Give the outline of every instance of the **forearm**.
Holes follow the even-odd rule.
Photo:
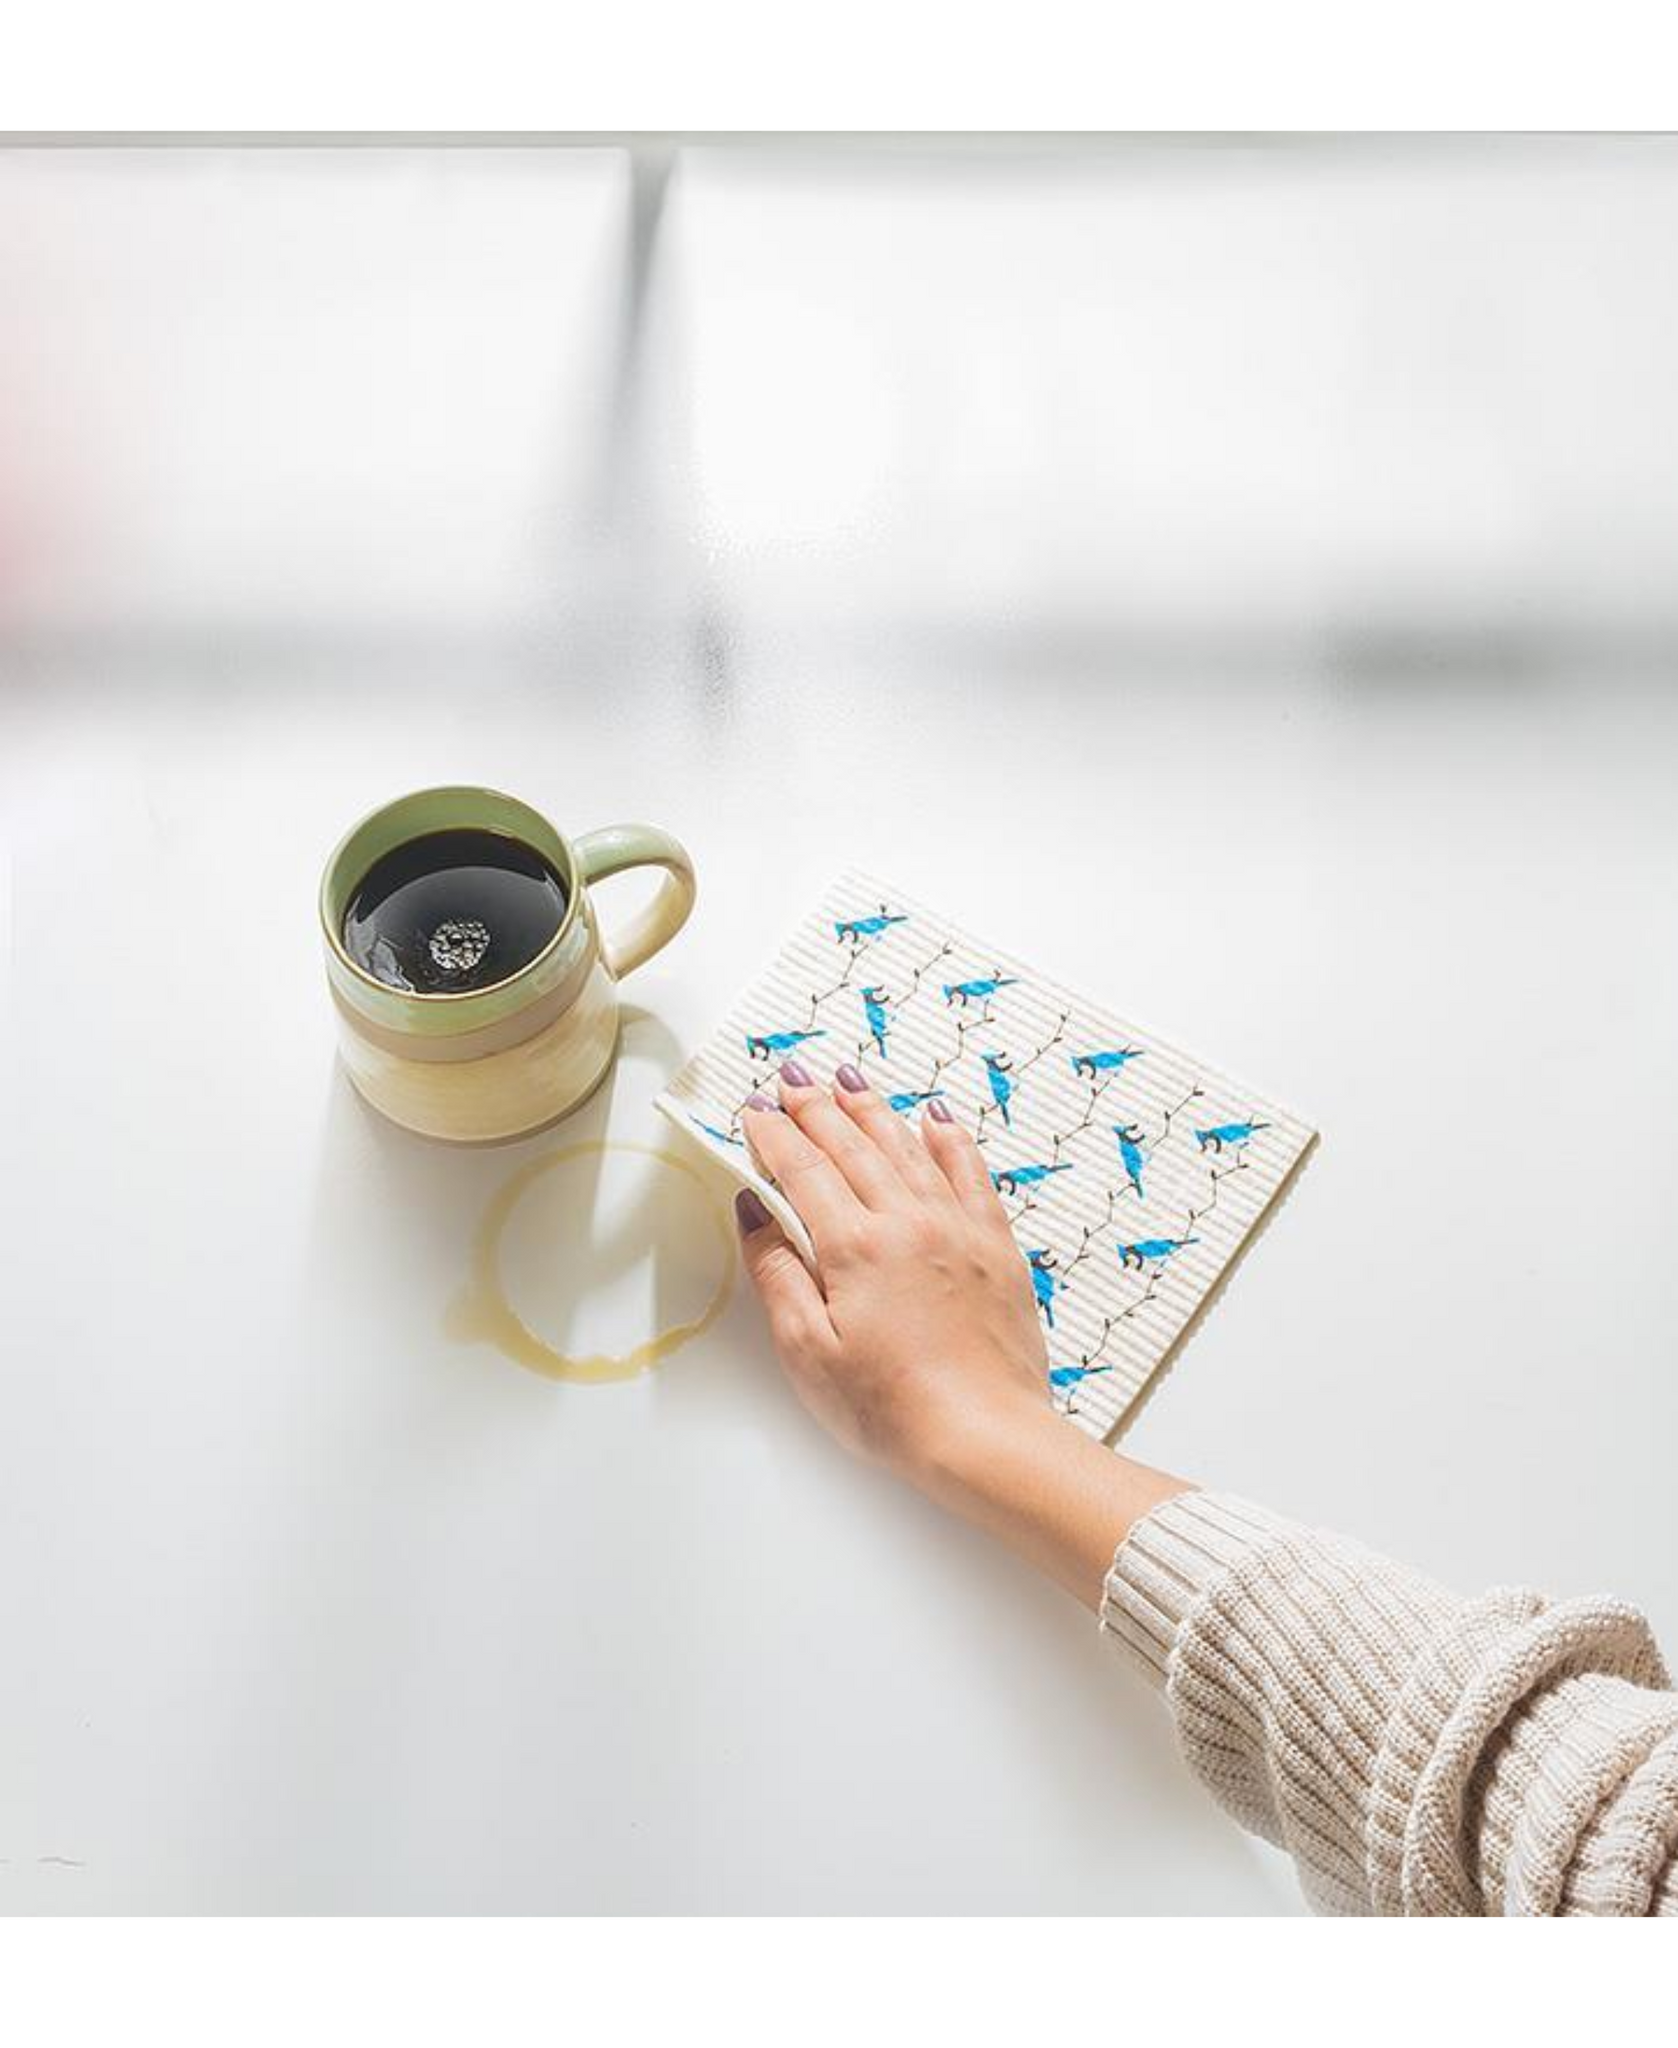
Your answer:
[[[779,1104],[756,1094],[742,1112],[754,1158],[799,1208],[820,1267],[813,1273],[749,1189],[736,1199],[747,1268],[767,1308],[779,1355],[801,1399],[839,1440],[882,1461],[997,1538],[1094,1609],[1167,1694],[1186,1756],[1211,1791],[1244,1824],[1290,1847],[1317,1902],[1349,1911],[1678,1911],[1678,1702],[1642,1618],[1610,1601],[1549,1608],[1533,1595],[1494,1594],[1468,1602],[1373,1554],[1118,1457],[1071,1427],[1047,1402],[1048,1356],[1032,1287],[982,1151],[937,1099],[917,1136],[855,1066],[840,1067],[832,1094],[792,1060],[781,1069]]]
[[[922,1458],[914,1479],[935,1501],[986,1531],[1096,1612],[1100,1608],[1105,1580],[1116,1551],[1138,1521],[1163,1502],[1186,1490],[1188,1483],[1130,1460],[1086,1436],[1043,1400],[1024,1399],[969,1415]]]
[[[1289,1849],[1318,1908],[1354,1912],[1671,1912],[1678,1909],[1678,1705],[1642,1620],[1615,1602],[1582,1601],[1551,1609],[1533,1594],[1498,1593],[1467,1601],[1389,1560],[1134,1462],[1089,1439],[1046,1404],[1023,1400],[977,1410],[944,1430],[912,1476],[940,1504],[970,1520],[1092,1608],[1167,1695],[1186,1757],[1213,1795],[1240,1823]]]

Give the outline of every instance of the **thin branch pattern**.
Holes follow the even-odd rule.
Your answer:
[[[1084,1227],[1078,1249],[1066,1266],[1062,1275],[1061,1283],[1063,1288],[1067,1285],[1071,1275],[1092,1253],[1097,1242],[1111,1225],[1118,1195],[1116,1190],[1109,1189],[1107,1196],[1106,1208],[1100,1223]]]
[[[851,947],[848,951],[845,967],[839,979],[831,987],[820,993],[812,993],[809,998],[809,1010],[807,1018],[799,1028],[805,1030],[812,1029],[822,1006],[834,997],[850,987],[861,948]]]
[[[935,1062],[926,1084],[928,1090],[935,1088],[940,1077],[958,1062],[964,1052],[967,1033],[976,1026],[973,1020],[964,1017],[956,1019],[956,1040],[954,1048],[949,1054]]]
[[[1066,1027],[1070,1020],[1070,1011],[1062,1011],[1053,1034],[1027,1058],[1025,1062],[1012,1072],[1016,1080],[1026,1073],[1057,1045],[1064,1042]]]
[[[1242,1155],[1234,1163],[1219,1167],[1208,1167],[1209,1199],[1202,1207],[1187,1209],[1184,1228],[1185,1232],[1214,1212],[1218,1204],[1220,1182],[1248,1169],[1249,1161]]]
[[[1059,1164],[1061,1149],[1092,1126],[1095,1120],[1096,1106],[1115,1078],[1110,1073],[1097,1083],[1092,1083],[1088,1103],[1082,1120],[1065,1133],[1058,1133],[1053,1137],[1049,1163]]]
[[[1169,1137],[1174,1118],[1190,1103],[1200,1098],[1203,1092],[1199,1084],[1195,1082],[1181,1100],[1165,1113],[1158,1144],[1163,1145]]]
[[[1157,1292],[1161,1276],[1157,1268],[1150,1276],[1145,1290],[1122,1310],[1103,1319],[1103,1329],[1094,1347],[1079,1359],[1080,1369],[1087,1373],[1097,1370],[1113,1331],[1153,1301]],[[1068,1414],[1077,1413],[1077,1394],[1080,1383],[1074,1384],[1068,1395],[1065,1409]]]
[[[946,940],[934,954],[915,968],[911,976],[908,989],[903,999],[905,1005],[917,994],[923,976],[953,953],[955,949],[953,941]]]

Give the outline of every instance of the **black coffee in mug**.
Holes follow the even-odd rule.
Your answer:
[[[426,833],[398,846],[375,861],[351,893],[343,916],[342,943],[354,965],[392,988],[418,994],[455,994],[483,989],[517,974],[540,954],[559,929],[568,907],[565,885],[544,857],[514,837],[494,831],[462,828]]]

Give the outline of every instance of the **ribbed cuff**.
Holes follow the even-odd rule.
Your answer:
[[[1186,1492],[1144,1516],[1119,1548],[1105,1582],[1100,1621],[1169,1700],[1179,1741],[1192,1768],[1227,1813],[1296,1856],[1309,1898],[1322,1910],[1396,1913],[1669,1911],[1678,1834],[1669,1788],[1678,1774],[1678,1702],[1642,1615],[1618,1602],[1590,1598],[1548,1607],[1536,1594],[1501,1588],[1469,1601],[1343,1539],[1308,1530],[1233,1496]]]
[[[1550,1914],[1562,1908],[1585,1838],[1610,1816],[1624,1783],[1678,1725],[1678,1709],[1644,1617],[1621,1602],[1585,1598],[1547,1607],[1536,1594],[1502,1590],[1465,1604],[1418,1658],[1389,1721],[1375,1769],[1376,1798],[1369,1837],[1372,1896],[1381,1912]],[[1593,1898],[1570,1902],[1570,1910],[1592,1910],[1600,1881],[1587,1854],[1579,1878]]]
[[[1197,1598],[1260,1543],[1296,1526],[1234,1495],[1189,1491],[1172,1497],[1137,1522],[1121,1545],[1106,1578],[1099,1620],[1101,1629],[1122,1641],[1155,1686],[1164,1690],[1169,1657],[1182,1622]]]

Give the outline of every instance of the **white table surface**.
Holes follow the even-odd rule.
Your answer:
[[[484,1202],[526,1157],[586,1136],[667,1143],[648,1099],[837,864],[858,858],[1303,1110],[1325,1139],[1293,1197],[1131,1435],[1137,1455],[1360,1534],[1467,1588],[1509,1579],[1639,1600],[1678,1645],[1671,1173],[1678,1130],[1678,731],[1668,568],[1678,520],[1672,381],[1674,154],[1631,150],[899,152],[870,169],[829,153],[688,152],[665,180],[616,151],[0,158],[6,388],[28,448],[0,486],[0,772],[7,856],[0,1439],[0,1905],[9,1910],[1298,1910],[1287,1866],[1224,1821],[1178,1763],[1164,1715],[1078,1609],[821,1440],[781,1385],[750,1300],[652,1376],[604,1388],[547,1383],[443,1327]],[[449,1152],[382,1125],[337,1072],[312,912],[320,860],[346,822],[390,792],[445,778],[513,787],[571,829],[644,816],[693,847],[703,892],[689,931],[626,989],[636,1007],[611,1089],[557,1134],[502,1151]],[[520,1223],[514,1292],[545,1328],[620,1347],[703,1290],[709,1254],[684,1207],[632,1159]]]

